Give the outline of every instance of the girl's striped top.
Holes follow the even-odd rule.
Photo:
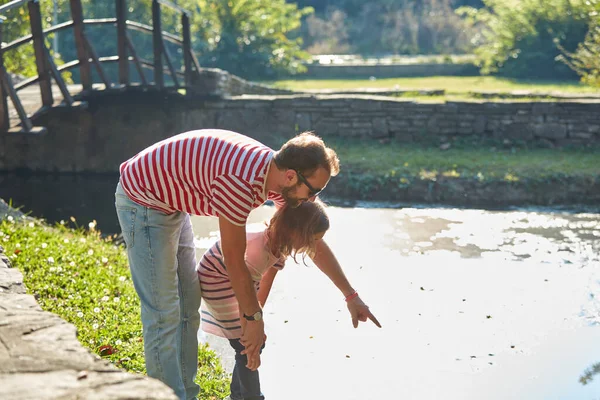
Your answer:
[[[231,285],[225,264],[224,265],[220,241],[218,241],[204,254],[197,267],[202,294],[201,313],[201,329],[205,332],[230,339],[237,339],[241,337],[239,306]],[[285,258],[278,258],[271,254],[267,247],[267,240],[265,231],[247,233],[247,244],[245,258],[247,266],[254,282],[255,288],[258,292],[261,276],[271,267],[281,270],[284,266]]]

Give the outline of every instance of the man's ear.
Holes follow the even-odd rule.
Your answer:
[[[297,176],[295,171],[291,169],[287,169],[285,173],[285,183],[291,185],[295,184],[297,180]]]

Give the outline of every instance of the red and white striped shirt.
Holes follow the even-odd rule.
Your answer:
[[[149,147],[120,165],[120,182],[126,194],[137,203],[168,214],[179,211],[197,215],[222,216],[235,225],[241,226],[245,224],[251,210],[261,205],[267,200],[271,200],[281,206],[284,202],[282,196],[273,192],[265,193],[265,180],[275,151],[257,141],[241,134],[230,131],[213,129],[205,129],[184,133],[168,138]]]

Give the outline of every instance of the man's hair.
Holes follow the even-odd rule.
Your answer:
[[[310,132],[304,132],[287,141],[275,155],[274,160],[279,169],[292,169],[300,171],[305,176],[310,177],[320,166],[328,171],[331,176],[336,176],[339,171],[339,160],[337,154],[333,149],[326,147],[322,139]]]
[[[304,256],[314,257],[316,251],[315,244],[314,235],[320,233],[324,233],[330,228],[330,222],[323,203],[317,199],[314,202],[310,201],[303,202],[297,207],[285,206],[279,209],[273,216],[267,229],[268,233],[268,244],[272,253],[278,257],[285,257],[292,256],[296,262],[296,254],[303,253],[302,258],[304,262]]]

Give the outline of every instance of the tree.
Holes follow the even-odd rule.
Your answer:
[[[221,68],[237,75],[248,78],[258,78],[273,77],[279,74],[300,72],[305,68],[300,61],[308,59],[308,54],[302,50],[302,38],[291,38],[291,33],[300,27],[302,18],[312,13],[313,9],[309,7],[300,9],[294,4],[288,4],[283,0],[186,0],[178,2],[183,8],[194,9],[198,6],[200,11],[193,14],[193,34],[195,38],[194,47],[198,54],[201,62],[204,66]]]
[[[31,44],[22,45],[4,54],[4,63],[7,71],[18,74],[25,77],[31,77],[37,75],[33,45]],[[27,5],[24,5],[10,10],[4,15],[6,19],[2,25],[3,40],[6,44],[24,36],[31,33],[29,14]],[[43,17],[52,16],[53,6],[53,2],[50,0],[40,1],[43,28],[50,27],[52,22]],[[69,3],[68,0],[58,0],[60,8]],[[9,0],[0,0],[0,3],[7,3]],[[52,39],[51,35],[48,39]]]
[[[471,39],[477,46],[475,51],[482,73],[496,73],[500,75],[518,78],[536,78],[557,79],[572,78],[576,75],[567,67],[556,59],[561,53],[554,40],[559,40],[567,51],[573,51],[583,39],[588,29],[589,17],[584,11],[586,0],[484,0],[485,8],[477,9],[470,7],[460,8],[456,11],[472,24],[480,27],[481,33]]]
[[[583,83],[598,87],[600,87],[600,0],[590,0],[585,3],[587,13],[590,17],[590,23],[589,30],[584,41],[580,44],[574,53],[567,51],[559,42],[558,45],[563,53],[559,59],[564,62],[572,69],[580,75]]]

